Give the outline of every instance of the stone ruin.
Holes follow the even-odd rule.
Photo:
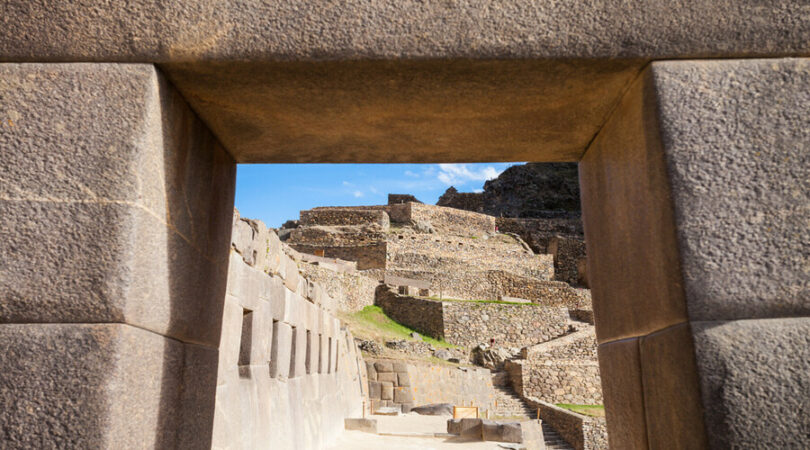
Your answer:
[[[807,159],[810,23],[804,2],[792,0],[749,7],[738,2],[698,0],[673,6],[660,2],[539,2],[520,0],[479,9],[473,3],[429,1],[330,2],[150,1],[86,3],[9,0],[0,5],[0,254],[0,439],[8,448],[210,448],[213,435],[222,319],[226,292],[236,163],[266,162],[384,162],[561,161],[578,162],[600,369],[612,448],[800,448],[806,445],[810,336],[810,279],[807,275],[810,164]]]

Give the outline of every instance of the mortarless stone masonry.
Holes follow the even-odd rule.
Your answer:
[[[272,441],[274,447],[294,449],[318,449],[328,445],[343,429],[343,418],[361,414],[364,379],[362,358],[356,349],[352,335],[334,316],[336,306],[346,301],[335,299],[317,283],[302,276],[295,261],[296,253],[281,243],[273,230],[269,230],[259,221],[240,219],[236,213],[220,345],[213,441],[213,448],[259,448]]]
[[[495,396],[490,370],[477,367],[460,367],[430,364],[420,361],[409,361],[374,359],[365,359],[372,411],[378,407],[397,406],[407,413],[410,408],[427,404],[448,403],[455,405],[470,405],[479,407],[481,415],[494,407]],[[390,400],[383,397],[383,391],[390,388],[392,393]]]

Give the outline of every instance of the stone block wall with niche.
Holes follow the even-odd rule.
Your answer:
[[[300,273],[295,251],[280,242],[274,231],[267,229],[261,222],[242,219],[235,217],[220,344],[213,440],[213,448],[223,448],[237,445],[246,448],[263,446],[269,441],[280,448],[315,449],[328,445],[343,429],[343,418],[360,414],[365,387],[362,359],[349,332],[333,314],[340,303],[318,284]]]

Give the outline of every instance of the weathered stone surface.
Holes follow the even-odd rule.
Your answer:
[[[410,385],[410,378],[407,372],[403,372],[405,373],[398,373],[397,375],[398,385],[400,386],[409,387]]]
[[[269,373],[271,378],[277,378],[286,379],[289,375],[290,367],[292,336],[292,329],[289,324],[281,322],[275,322],[273,332],[273,344],[271,348],[271,356],[269,366]]]
[[[703,406],[700,397],[700,390],[694,348],[688,324],[680,324],[640,338],[640,353],[644,406],[647,430],[647,437],[652,448],[659,448],[671,446],[675,448],[706,448],[708,444],[706,438],[707,429],[704,424]],[[708,433],[716,433],[710,427]]]
[[[691,320],[722,320],[810,315],[810,254],[796,245],[810,242],[810,157],[810,118],[806,113],[806,106],[810,101],[810,60],[806,59],[657,62],[651,66],[661,124],[661,136],[667,158],[688,311]]]
[[[506,361],[513,356],[507,349],[500,347],[491,348],[486,344],[482,344],[475,347],[472,352],[472,359],[477,365],[491,369],[501,369]]]
[[[397,57],[416,58],[588,58],[636,57],[657,58],[778,54],[789,55],[807,50],[808,20],[801,15],[803,3],[791,2],[752,10],[729,2],[696,1],[673,6],[644,2],[632,8],[615,0],[598,5],[574,1],[543,4],[521,1],[486,9],[472,1],[449,5],[437,2],[420,3],[416,1],[338,4],[331,2],[244,3],[230,0],[214,5],[201,1],[168,6],[149,0],[138,0],[128,7],[112,3],[89,13],[76,5],[60,5],[59,9],[41,0],[28,2],[10,1],[0,10],[8,23],[0,35],[0,54],[4,59],[141,61],[278,59],[332,60],[337,58],[374,59]]]
[[[344,421],[346,430],[354,430],[377,434],[377,419],[361,418],[345,418]]]
[[[174,447],[178,445],[176,431],[182,419],[197,422],[184,425],[200,432],[195,441],[185,441],[188,448],[210,447],[211,426],[194,419],[194,414],[207,415],[211,410],[184,413],[182,400],[188,400],[192,409],[210,407],[214,392],[213,384],[185,398],[181,397],[181,385],[190,379],[183,380],[184,352],[183,344],[142,329],[122,324],[2,324],[0,330],[0,420],[4,425],[0,431],[0,439],[11,448],[122,447]],[[188,370],[205,369],[199,375],[210,380],[210,364],[189,354]],[[192,382],[196,389],[204,386]]]
[[[377,376],[378,381],[383,382],[387,382],[396,383],[398,382],[398,378],[397,373],[391,372],[380,372]]]
[[[369,381],[369,397],[373,400],[377,399],[377,400],[381,399],[382,391],[382,386],[380,382],[374,381]]]
[[[598,349],[603,393],[605,403],[607,426],[609,430],[608,438],[611,448],[648,449],[647,430],[643,393],[639,341],[636,337],[623,340],[601,344]]]
[[[212,425],[214,421],[218,368],[218,349],[187,343],[183,344],[184,352],[184,365],[182,375],[183,384],[180,390],[180,400],[183,407],[182,413],[177,429],[177,440],[179,448],[208,449],[212,447]]]
[[[523,438],[521,430],[521,423],[508,423],[494,422],[487,420],[482,420],[482,437],[484,441],[490,441],[514,443],[523,443]]]
[[[390,361],[379,361],[374,363],[374,366],[379,375],[380,374],[386,372],[392,372],[393,370],[393,363]]]
[[[0,280],[0,320],[6,322],[125,322],[182,340],[216,346],[224,291],[235,172],[234,163],[176,92],[151,65],[5,64],[0,66],[0,108],[7,113],[0,139],[1,159],[0,178],[16,181],[0,186],[4,223],[0,230],[0,250],[5,256]]]
[[[414,398],[413,393],[410,387],[396,387],[394,391],[393,399],[395,403],[413,403]]]
[[[577,159],[632,76],[648,59],[774,55],[786,56],[806,53],[810,23],[799,0],[752,9],[727,0],[680,2],[676,5],[648,1],[631,8],[617,0],[592,4],[575,0],[541,3],[526,0],[485,8],[473,0],[456,3],[406,1],[341,3],[329,2],[248,2],[233,0],[214,4],[206,0],[167,5],[153,0],[139,0],[126,5],[110,4],[89,11],[78,5],[19,0],[3,3],[0,15],[6,19],[0,35],[0,59],[8,61],[135,61],[187,63],[184,67],[165,65],[172,78],[241,162],[344,161],[351,159],[376,162]],[[389,148],[409,148],[409,152],[389,152]],[[468,118],[462,127],[454,117]],[[253,61],[235,66],[233,61]],[[396,64],[382,59],[400,59]]]
[[[441,403],[439,404],[433,404],[418,406],[410,409],[411,411],[417,413],[421,415],[453,415],[453,405],[446,403]]]
[[[709,431],[709,443],[714,448],[800,448],[807,445],[810,417],[807,413],[807,403],[810,398],[810,319],[804,318],[746,320],[725,322],[693,322],[692,326],[706,426]]]
[[[460,435],[461,437],[474,440],[481,440],[483,436],[482,429],[482,419],[472,418],[464,418],[460,419],[448,419],[448,433]]]
[[[592,289],[597,338],[601,342],[643,335],[685,321],[687,317],[666,164],[665,151],[659,132],[653,76],[648,69],[634,83],[587,151],[579,165],[590,283]]]
[[[394,390],[392,382],[380,381],[381,389],[381,400],[394,400]]]

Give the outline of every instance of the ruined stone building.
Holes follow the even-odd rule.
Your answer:
[[[7,0],[0,3],[0,440],[4,448],[211,448],[224,430],[253,430],[252,399],[268,398],[277,403],[281,422],[310,435],[289,445],[319,445],[334,429],[322,414],[344,412],[351,391],[333,395],[328,410],[307,409],[301,417],[287,393],[307,399],[350,383],[351,352],[323,304],[288,271],[268,272],[250,265],[261,253],[231,251],[236,163],[422,162],[517,161],[577,163],[600,376],[612,448],[803,448],[807,443],[810,372],[810,151],[810,64],[810,19],[805,2],[657,1],[468,2],[393,0],[358,2],[221,0],[98,2]],[[271,373],[273,331],[307,342],[302,329],[325,335],[320,352],[288,358],[286,389],[280,386],[284,368]],[[269,284],[269,291],[235,294],[228,277],[232,262],[235,272]],[[225,423],[217,410],[220,401],[246,408],[238,423]],[[272,344],[240,345],[246,325]],[[379,261],[379,242],[366,248],[369,261]],[[305,373],[321,360],[321,371],[335,363],[335,373]],[[560,355],[546,347],[542,359],[553,365]],[[234,359],[236,323],[240,323],[239,357]],[[283,282],[285,312],[275,311]],[[287,314],[287,305],[307,305]]]

